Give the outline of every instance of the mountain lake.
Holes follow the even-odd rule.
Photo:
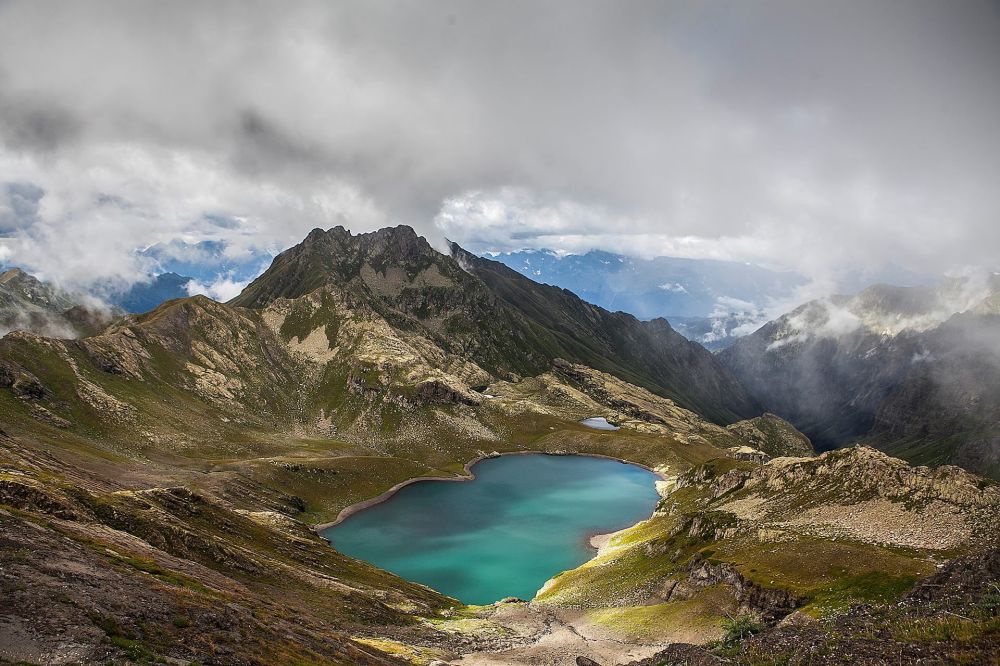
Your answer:
[[[644,468],[610,459],[583,456],[528,454],[503,456],[482,460],[471,467],[476,480],[461,482],[426,480],[407,485],[383,502],[353,514],[321,533],[340,551],[470,604],[486,604],[511,596],[530,600],[546,581],[562,571],[574,568],[596,555],[589,543],[589,537],[622,529],[650,516],[659,497],[655,489],[656,474]]]

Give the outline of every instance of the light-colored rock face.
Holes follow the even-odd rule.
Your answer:
[[[291,354],[309,364],[324,366],[331,363],[374,371],[379,375],[378,383],[389,392],[394,390],[420,399],[454,401],[471,404],[478,403],[480,398],[469,386],[489,383],[491,376],[473,362],[447,353],[431,340],[419,334],[399,331],[374,312],[343,307],[336,292],[325,287],[296,300],[277,299],[262,311],[261,315],[268,328],[284,343]],[[316,326],[290,336],[283,335],[284,327],[291,317],[323,320]],[[444,279],[436,269],[431,274]],[[336,321],[335,326],[328,325],[325,321]]]
[[[936,468],[914,467],[869,448],[860,447],[827,453],[815,458],[779,458],[750,471],[736,470],[726,473],[712,484],[712,497],[718,500],[730,499],[719,505],[719,510],[765,527],[828,538],[846,538],[866,543],[933,550],[949,550],[986,541],[996,536],[988,533],[990,524],[1000,519],[1000,487],[984,484],[983,479],[954,467]]]
[[[366,263],[361,269],[361,278],[375,292],[385,296],[396,297],[406,288],[442,287],[447,288],[456,286],[454,281],[442,273],[436,264],[431,264],[411,278],[404,269],[398,266],[389,266],[382,272],[378,272]]]
[[[931,550],[950,551],[969,543],[973,537],[973,527],[961,507],[951,503],[935,500],[918,509],[910,510],[901,503],[879,498],[859,502],[849,506],[835,505],[812,507],[791,518],[774,523],[779,528],[790,528],[800,533],[832,538],[852,539],[874,544]],[[719,508],[727,511],[727,504]]]

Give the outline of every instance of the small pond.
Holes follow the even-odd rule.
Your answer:
[[[580,421],[581,424],[594,429],[616,431],[620,429],[619,427],[613,424],[609,423],[605,417],[592,417]]]

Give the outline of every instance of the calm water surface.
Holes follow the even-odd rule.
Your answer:
[[[471,604],[486,604],[510,595],[530,599],[546,580],[591,558],[594,552],[587,542],[590,535],[622,529],[648,517],[656,504],[655,475],[643,468],[605,459],[577,456],[515,455],[484,460],[472,467],[477,479],[470,482],[419,482],[405,487],[385,502],[355,514],[323,534],[341,551]]]
[[[608,422],[605,417],[592,417],[580,421],[581,424],[596,429],[618,431],[620,428]]]

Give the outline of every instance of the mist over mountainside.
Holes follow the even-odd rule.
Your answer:
[[[17,268],[13,268],[0,273],[0,336],[14,330],[26,330],[56,338],[74,338],[83,335],[96,333],[109,323],[119,313],[96,299],[62,290],[50,284],[45,283]]]
[[[224,242],[208,240],[190,243],[174,239],[168,242],[156,243],[137,252],[147,273],[144,278],[117,288],[107,288],[105,298],[111,303],[131,313],[148,312],[167,300],[199,294],[203,294],[222,301],[231,299],[248,283],[265,269],[273,257],[273,253],[252,248],[236,251]]]
[[[90,310],[118,310],[135,314],[147,312],[169,300],[200,294],[224,301],[238,294],[247,283],[261,273],[271,261],[275,253],[254,248],[235,250],[225,242],[206,240],[190,243],[175,239],[168,242],[156,244],[134,251],[142,272],[128,279],[100,280],[68,290],[44,283],[21,271],[40,284],[31,286],[17,282],[5,283],[7,292],[19,288],[21,296],[6,296],[21,303],[19,326],[11,324],[7,330],[19,327],[30,330],[55,332],[63,323],[52,321],[47,329],[38,309],[56,312],[60,307],[65,310],[86,301]],[[64,328],[64,337],[74,337],[80,332]],[[6,321],[15,322],[14,314],[7,314]],[[5,306],[8,312],[13,312],[12,301]],[[24,295],[34,292],[34,299]]]
[[[613,311],[625,311],[641,319],[666,318],[679,332],[711,349],[726,346],[735,338],[753,331],[767,320],[766,312],[773,303],[787,300],[807,280],[794,272],[773,271],[747,263],[670,257],[644,259],[596,250],[581,254],[562,254],[549,250],[524,250],[510,253],[490,253],[484,256],[504,264],[533,280],[571,290],[585,300]]]
[[[138,254],[151,263],[155,273],[174,273],[187,276],[204,284],[210,284],[220,277],[229,277],[238,281],[253,279],[269,265],[274,256],[273,252],[260,250],[254,247],[238,249],[222,241],[206,240],[195,242],[186,242],[174,239],[168,242],[157,243],[143,249]]]
[[[1000,0],[937,1],[527,0],[217,2],[0,0],[0,666],[789,666],[1000,665],[1000,272],[1000,111]]]
[[[768,409],[788,419],[824,450],[862,439],[914,462],[924,464],[954,463],[996,477],[1000,472],[1000,311],[997,306],[1000,277],[991,275],[949,279],[934,287],[904,288],[878,284],[852,297],[841,296],[812,301],[773,321],[719,354],[720,359]]]

